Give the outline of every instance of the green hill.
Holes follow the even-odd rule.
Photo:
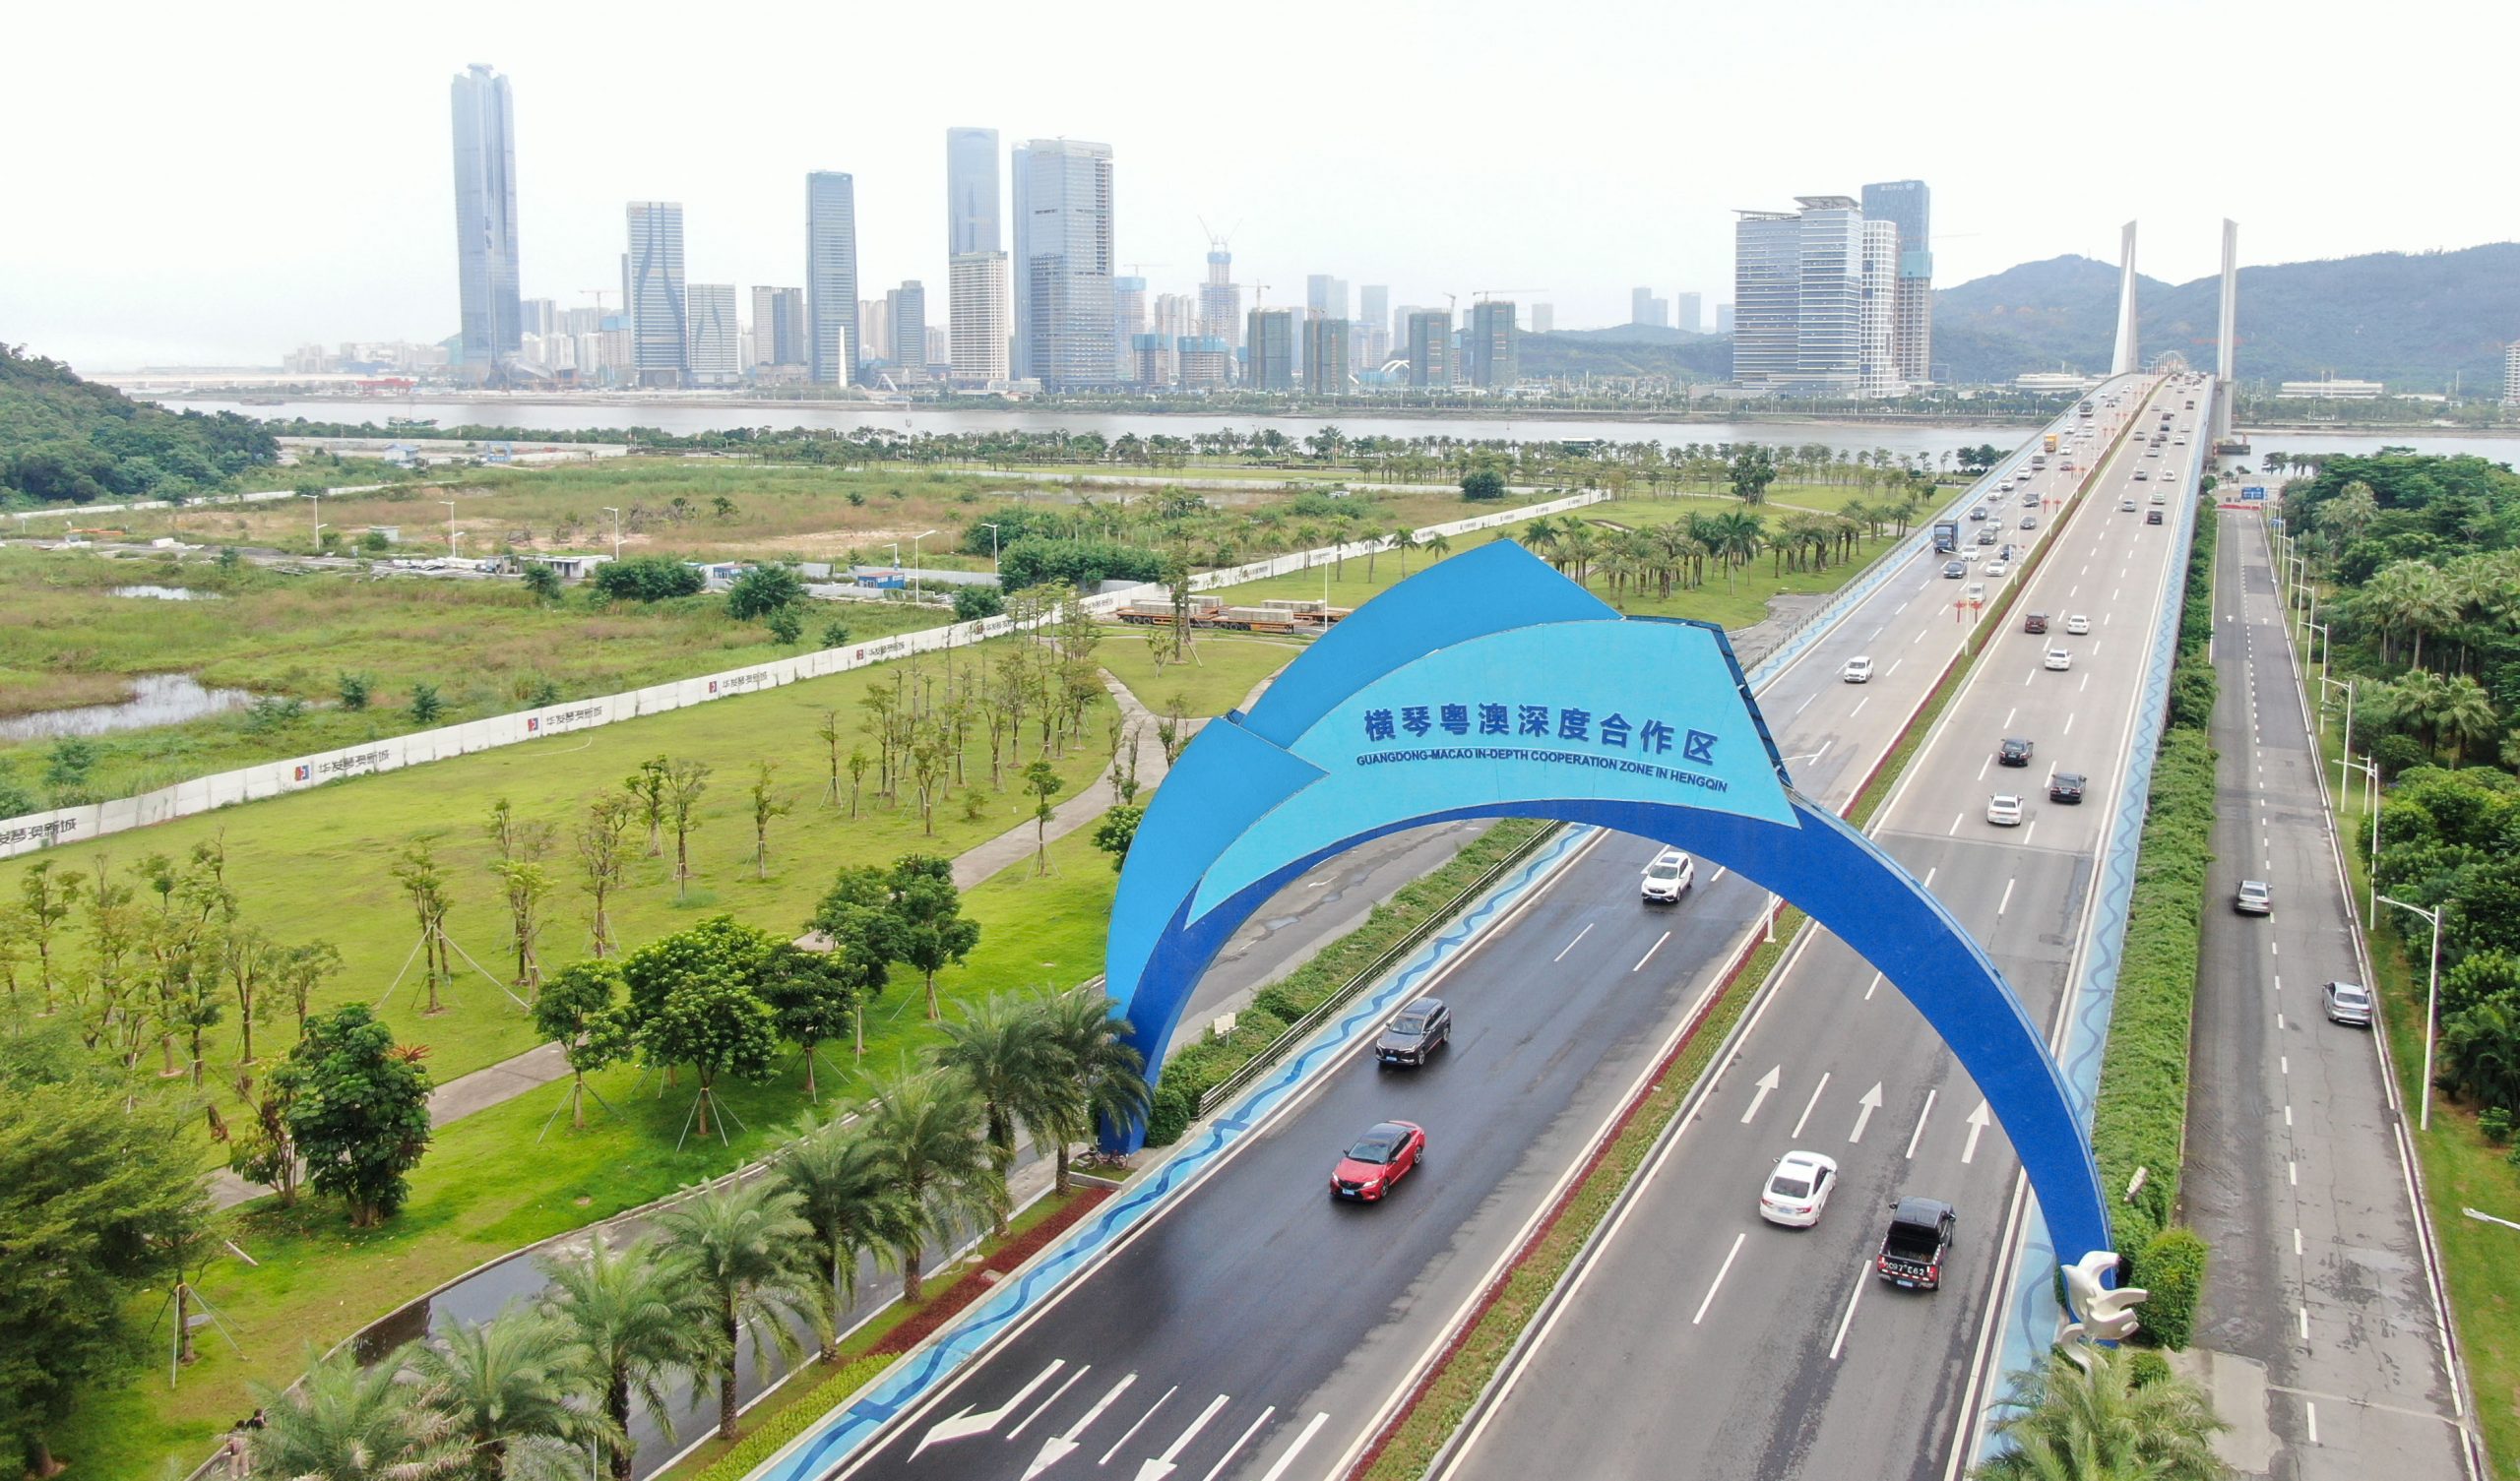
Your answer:
[[[108,498],[187,497],[223,488],[246,470],[275,462],[279,444],[263,423],[232,413],[173,412],[133,401],[116,391],[82,380],[65,365],[0,343],[0,502],[85,502]]]
[[[1522,335],[1519,340],[1520,369],[1528,376],[1666,376],[1682,383],[1724,381],[1731,375],[1731,339],[1701,335],[1665,327],[1627,325],[1599,329]]]

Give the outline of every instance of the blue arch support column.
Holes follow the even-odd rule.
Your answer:
[[[1152,800],[1121,873],[1106,955],[1106,987],[1155,1078],[1195,984],[1230,935],[1284,886],[1320,861],[1391,832],[1451,820],[1516,816],[1591,824],[1657,840],[1729,867],[1797,905],[1881,970],[1943,1038],[1983,1092],[2022,1161],[2061,1260],[2110,1248],[2106,1199],[2062,1079],[2046,1045],[1994,964],[1941,905],[1870,840],[1795,791],[1720,628],[1695,623],[1625,618],[1513,544],[1497,542],[1440,563],[1352,614],[1292,664],[1248,714],[1235,711],[1200,731]],[[1134,1148],[1142,1127],[1115,1140]]]

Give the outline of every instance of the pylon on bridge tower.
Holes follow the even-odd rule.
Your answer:
[[[2236,223],[2227,217],[2223,222],[2217,370],[2211,440],[2217,451],[2232,438],[2235,417],[2234,404],[2236,393]]]
[[[2126,375],[2136,372],[2141,366],[2137,329],[2136,277],[2136,246],[2137,222],[2125,222],[2122,233],[2120,300],[2111,367],[2111,375]]]

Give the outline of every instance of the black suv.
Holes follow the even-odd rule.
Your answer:
[[[2053,774],[2048,782],[2048,793],[2049,800],[2059,803],[2078,804],[2082,802],[2087,778],[2081,773],[2059,771]]]
[[[2006,738],[2001,741],[1996,759],[2000,765],[2010,767],[2027,767],[2031,764],[2034,748],[2033,742],[2025,738]]]
[[[1897,1201],[1875,1265],[1878,1276],[1904,1288],[1933,1290],[1939,1287],[1943,1264],[1953,1240],[1956,1212],[1950,1204],[1929,1198],[1906,1197]]]
[[[1374,1047],[1378,1066],[1406,1065],[1423,1066],[1437,1048],[1449,1043],[1450,1016],[1448,1007],[1438,999],[1422,998],[1405,1007],[1380,1035]]]

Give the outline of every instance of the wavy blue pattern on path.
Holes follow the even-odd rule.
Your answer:
[[[888,1424],[927,1396],[1014,1325],[1090,1267],[1117,1242],[1215,1166],[1218,1160],[1357,1040],[1384,1014],[1471,945],[1515,903],[1563,864],[1596,830],[1578,825],[1566,829],[1377,985],[1353,1003],[1291,1058],[1204,1127],[1148,1178],[1108,1201],[1061,1236],[1019,1275],[941,1327],[939,1333],[856,1399],[830,1414],[751,1473],[752,1481],[819,1481],[847,1463]]]

